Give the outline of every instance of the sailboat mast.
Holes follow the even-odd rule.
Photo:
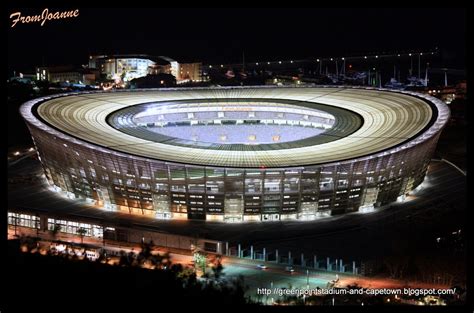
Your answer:
[[[420,80],[421,76],[420,78],[421,64],[421,55],[419,52],[418,57],[419,55],[418,62],[418,80]]]

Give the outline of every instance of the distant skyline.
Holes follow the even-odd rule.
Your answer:
[[[71,7],[61,9],[49,7],[50,11],[80,9],[78,18],[48,21],[43,27],[39,23],[19,24],[12,28],[9,18],[8,28],[8,71],[32,71],[35,65],[86,64],[89,54],[134,53],[169,56],[173,58],[206,63],[228,63],[241,62],[243,50],[247,61],[290,59],[302,59],[311,57],[338,56],[360,53],[439,48],[443,54],[444,65],[459,68],[465,67],[466,47],[466,11],[461,9],[289,9],[173,9],[169,8],[125,9],[99,9]],[[25,15],[39,15],[44,7],[35,9],[9,8],[8,15],[19,10]]]

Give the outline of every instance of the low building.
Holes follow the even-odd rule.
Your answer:
[[[177,77],[176,78],[179,83],[192,82],[198,82],[202,81],[202,63],[198,62],[199,63],[185,63],[179,64],[179,73]]]
[[[97,74],[95,72],[88,69],[80,68],[75,67],[71,65],[61,66],[37,67],[36,70],[36,79],[40,81],[48,81],[52,83],[77,83],[87,85],[91,85],[95,83]]]

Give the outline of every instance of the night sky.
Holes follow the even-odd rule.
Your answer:
[[[247,61],[260,61],[284,59],[301,59],[310,57],[345,56],[361,53],[408,50],[407,49],[431,49],[437,46],[443,54],[446,66],[460,68],[465,67],[466,11],[458,9],[283,9],[178,9],[160,8],[138,9],[91,9],[79,8],[79,17],[70,19],[47,21],[43,28],[38,23],[18,24],[12,29],[8,17],[8,70],[33,72],[35,65],[86,64],[89,54],[115,53],[138,53],[169,56],[179,61],[201,61],[206,64],[241,62],[243,50]],[[34,9],[10,8],[7,15],[19,10],[24,15],[40,14],[44,7]],[[50,12],[62,10],[49,7]],[[78,7],[66,7],[73,10]]]

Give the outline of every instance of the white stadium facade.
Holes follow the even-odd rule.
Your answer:
[[[106,209],[167,219],[200,219],[235,222],[240,221],[262,221],[296,219],[307,220],[325,216],[366,210],[395,201],[417,187],[423,180],[440,134],[449,119],[449,110],[443,102],[430,96],[408,92],[369,88],[319,86],[315,87],[241,87],[154,89],[73,93],[44,97],[27,102],[21,108],[21,113],[29,128],[48,182],[58,191],[65,193],[71,198],[82,198]]]

